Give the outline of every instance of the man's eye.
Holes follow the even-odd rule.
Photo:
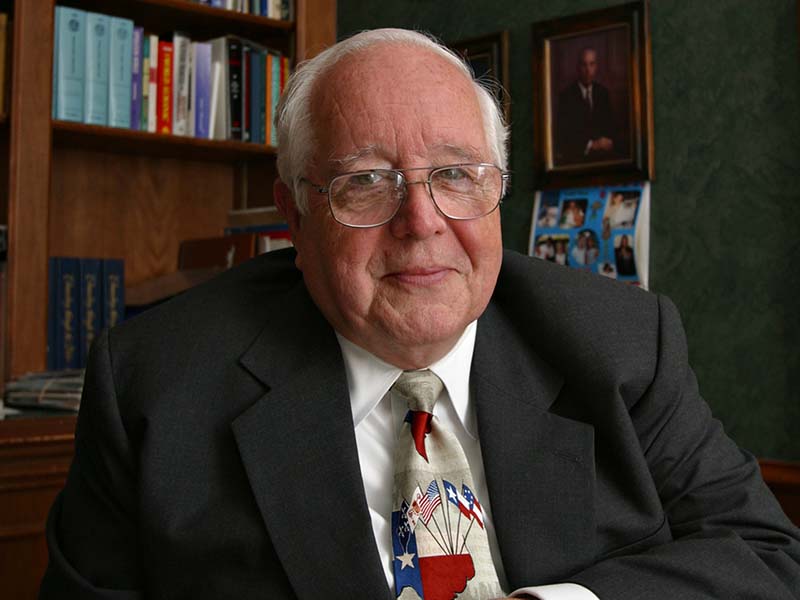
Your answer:
[[[469,176],[463,168],[451,167],[438,172],[437,176],[445,180],[456,181],[464,179]]]
[[[377,184],[386,178],[380,173],[373,171],[352,175],[350,178],[350,184],[357,186],[367,186]]]

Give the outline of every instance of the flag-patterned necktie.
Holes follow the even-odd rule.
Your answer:
[[[390,392],[408,402],[409,410],[400,433],[395,454],[395,466],[392,521],[393,561],[396,595],[399,599],[447,600],[455,599],[482,600],[504,596],[491,557],[481,504],[475,495],[473,481],[465,454],[455,435],[440,424],[433,414],[433,407],[443,388],[441,380],[429,370],[404,372],[393,386]]]

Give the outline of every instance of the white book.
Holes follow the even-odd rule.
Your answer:
[[[190,87],[190,70],[189,57],[191,40],[185,35],[177,32],[173,36],[173,115],[172,134],[184,136],[188,134],[188,128],[189,120],[188,115]]]
[[[157,114],[158,98],[157,94],[158,52],[158,45],[159,39],[157,35],[150,35],[150,69],[149,92],[149,97],[147,123],[147,131],[155,134],[157,127]]]
[[[211,139],[225,140],[230,139],[230,105],[228,89],[229,75],[228,50],[228,38],[224,36],[210,40],[212,49],[211,53],[214,77],[212,91],[212,111],[213,117],[211,121]]]
[[[210,136],[209,139],[227,139],[222,137],[218,137],[219,133],[217,127],[217,115],[220,110],[220,98],[223,94],[221,88],[221,67],[218,63],[213,65],[212,86],[212,90],[210,106],[210,115],[209,119],[210,123],[209,132]]]

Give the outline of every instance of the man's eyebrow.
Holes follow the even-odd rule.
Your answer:
[[[359,149],[354,152],[342,157],[329,157],[328,162],[329,166],[338,171],[346,170],[356,162],[359,160],[368,156],[372,157],[380,154],[378,147],[374,145],[370,145]]]
[[[482,159],[482,153],[478,148],[471,146],[459,146],[451,144],[443,144],[432,147],[432,153],[435,157],[440,154],[454,155],[458,160],[462,160],[468,162],[480,162]]]

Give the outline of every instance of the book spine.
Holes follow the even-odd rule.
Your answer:
[[[135,27],[133,30],[133,36],[131,74],[131,102],[130,127],[135,130],[140,129],[143,104],[143,27]]]
[[[80,341],[78,362],[79,368],[85,368],[90,347],[95,337],[102,330],[101,289],[101,259],[84,258],[79,260],[80,279],[79,284],[79,313]]]
[[[194,102],[195,114],[195,137],[206,139],[210,138],[210,131],[211,125],[210,114],[212,75],[211,44],[207,43],[196,43],[194,57],[194,80],[195,98]]]
[[[134,26],[132,20],[112,17],[110,26],[109,81],[109,125],[113,127],[131,128],[131,116],[133,41]]]
[[[265,143],[272,146],[272,137],[273,117],[274,113],[272,105],[272,80],[273,62],[276,56],[271,52],[267,52],[265,60],[265,105],[266,109],[265,128]]]
[[[188,56],[190,49],[190,41],[188,37],[176,32],[173,37],[173,113],[172,134],[186,136],[189,130],[188,123],[190,71],[190,66]]]
[[[172,88],[173,76],[173,42],[159,41],[158,47],[159,47],[158,71],[159,79],[158,84],[159,88],[158,93],[159,99],[158,116],[158,132],[168,134],[172,132],[173,105],[172,98],[173,92]]]
[[[224,8],[224,0],[211,0],[211,6],[213,7],[220,8]]]
[[[78,258],[61,258],[57,285],[58,291],[57,320],[60,361],[58,368],[70,369],[79,368],[80,350],[80,330],[78,321],[79,309],[79,284],[80,270]]]
[[[279,54],[273,57],[272,68],[272,96],[271,101],[272,111],[274,115],[279,99],[281,90],[280,86],[281,78],[281,58]],[[271,134],[270,146],[277,147],[277,132],[273,126]]]
[[[251,64],[250,62],[251,48],[248,44],[242,42],[242,53],[241,62],[242,78],[241,93],[242,115],[242,141],[251,141],[251,116],[250,112],[252,83]]]
[[[228,74],[230,123],[230,139],[237,140],[242,140],[242,88],[241,90],[242,78],[241,45],[238,39],[232,38],[228,38],[228,66],[229,70]]]
[[[109,44],[111,18],[103,14],[90,12],[86,14],[85,71],[84,120],[87,124],[101,125],[107,125],[109,121]]]
[[[159,40],[157,35],[150,35],[150,42],[149,46],[150,52],[150,66],[149,87],[148,124],[147,131],[153,133],[157,131],[157,120],[159,101],[158,90],[159,92],[158,79]]]
[[[61,7],[57,14],[57,33],[58,47],[55,53],[56,59],[57,92],[56,105],[56,118],[62,120],[82,122],[84,118],[85,64],[86,46],[86,13],[78,9]]]
[[[58,89],[59,37],[59,28],[60,14],[63,8],[56,5],[54,13],[54,34],[53,49],[52,66],[51,70],[52,74],[52,82],[51,91],[52,95],[51,106],[51,119],[57,119]],[[49,362],[49,346],[48,348],[48,366]]]
[[[103,288],[102,292],[103,304],[103,328],[110,328],[123,321],[125,317],[124,286],[124,261],[120,259],[104,259],[102,262],[102,282]]]
[[[262,65],[262,61],[263,53],[257,49],[253,49],[250,55],[250,72],[251,76],[250,103],[251,141],[255,143],[263,143],[262,134],[263,120],[264,116],[262,112],[263,84],[265,74]]]
[[[59,259],[51,256],[48,260],[48,312],[47,347],[46,362],[47,370],[55,370],[59,368],[60,363],[59,356],[58,327],[57,320],[59,268]]]
[[[148,131],[149,98],[150,90],[150,35],[144,34],[142,41],[142,54],[141,77],[141,100],[140,119],[138,129],[144,131]]]

